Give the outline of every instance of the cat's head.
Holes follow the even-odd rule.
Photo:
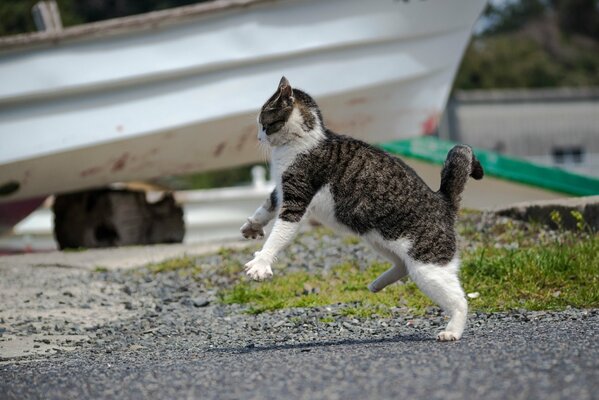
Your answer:
[[[279,146],[311,139],[323,136],[324,128],[321,114],[314,100],[306,93],[298,89],[293,89],[286,78],[282,77],[276,91],[264,104],[258,117],[258,138],[262,143],[266,143],[272,146]]]

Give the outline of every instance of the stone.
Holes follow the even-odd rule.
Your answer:
[[[208,306],[210,303],[208,299],[201,297],[196,298],[192,299],[192,302],[194,306],[199,308]]]

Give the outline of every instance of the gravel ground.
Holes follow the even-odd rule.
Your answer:
[[[219,304],[217,291],[244,278],[226,268],[249,260],[254,247],[194,258],[199,273],[193,276],[176,271],[153,273],[146,269],[105,271],[92,271],[67,266],[42,265],[16,269],[0,268],[1,285],[13,288],[10,295],[0,293],[0,398],[309,398],[354,399],[416,396],[430,398],[599,398],[599,345],[596,338],[599,326],[599,310],[567,310],[560,312],[513,311],[508,313],[472,314],[464,338],[458,343],[436,343],[434,338],[447,321],[438,308],[430,307],[425,316],[415,316],[399,305],[391,318],[358,320],[341,314],[347,303],[309,309],[291,309],[249,316],[244,306]],[[304,233],[281,257],[275,273],[291,270],[325,270],[346,260],[356,260],[364,266],[381,259],[364,245],[319,231]],[[491,230],[498,219],[468,216],[469,223],[479,231]],[[496,241],[499,246],[512,246],[511,242]],[[555,235],[551,230],[540,234]]]

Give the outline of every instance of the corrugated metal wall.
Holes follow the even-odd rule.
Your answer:
[[[589,175],[599,176],[599,88],[572,89],[515,90],[458,92],[450,99],[439,130],[440,137],[507,154]]]

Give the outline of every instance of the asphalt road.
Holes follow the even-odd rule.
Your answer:
[[[593,312],[581,318],[545,318],[537,320],[510,320],[474,318],[462,341],[453,343],[437,343],[430,335],[417,331],[413,334],[401,332],[392,338],[329,340],[325,337],[294,344],[279,345],[266,339],[258,344],[232,347],[196,345],[193,335],[175,336],[153,347],[105,352],[87,349],[26,361],[10,361],[0,364],[0,398],[5,399],[76,399],[99,398],[139,399],[148,398],[255,399],[384,399],[388,398],[461,399],[599,399],[599,313]]]

